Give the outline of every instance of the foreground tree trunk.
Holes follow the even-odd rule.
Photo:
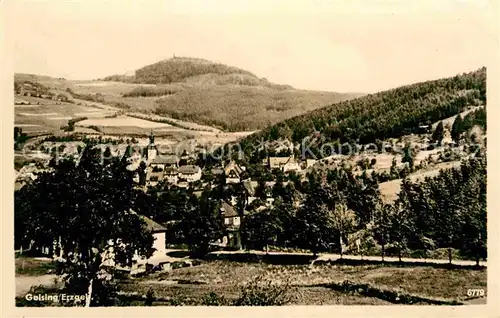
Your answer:
[[[93,281],[95,279],[91,279],[89,284],[88,291],[86,297],[86,302],[85,307],[90,307],[92,297]]]
[[[384,262],[385,252],[385,244],[382,244],[382,262]]]
[[[344,258],[343,257],[343,244],[342,237],[342,233],[341,233],[339,238],[340,246],[340,259]]]

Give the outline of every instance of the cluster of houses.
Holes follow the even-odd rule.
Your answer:
[[[129,164],[128,169],[136,172],[135,181],[139,183],[139,166],[145,167],[145,186],[155,186],[162,182],[181,187],[188,187],[197,183],[202,186],[202,169],[195,164],[195,157],[185,152],[181,155],[172,153],[161,153],[155,142],[154,134],[151,132],[148,145],[139,152],[135,152],[128,157]],[[215,245],[236,249],[241,249],[241,242],[240,227],[242,220],[249,212],[237,211],[237,198],[233,197],[229,201],[220,201],[220,213],[227,233],[217,241]],[[256,192],[259,183],[245,176],[246,168],[233,161],[230,161],[222,167],[210,169],[213,176],[224,175],[227,184],[242,184],[246,192],[246,204],[251,204],[257,199]],[[153,247],[156,251],[150,259],[139,261],[150,263],[160,263],[165,260],[167,251],[165,234],[167,230],[164,226],[145,216],[141,216],[144,220],[149,230],[151,230],[155,239]],[[315,163],[311,160],[300,162],[293,155],[285,157],[270,157],[262,162],[270,170],[278,169],[284,172],[300,172]],[[67,157],[78,156],[85,144],[81,142],[44,142],[42,154],[46,156],[56,153]],[[36,178],[36,172],[40,170],[33,165],[29,165],[17,174],[17,180],[24,183]],[[127,144],[111,145],[102,144],[97,146],[103,151],[110,151],[112,156],[123,155],[127,147]],[[264,184],[266,197],[259,208],[265,208],[271,206],[274,200],[271,194],[275,181],[269,181]],[[59,257],[52,254],[58,249],[44,247],[43,253]]]
[[[155,186],[163,181],[181,187],[188,187],[190,184],[201,180],[202,173],[202,169],[198,166],[194,164],[195,158],[191,155],[185,152],[180,156],[176,153],[161,153],[155,143],[152,131],[149,138],[149,143],[142,154],[137,152],[134,153],[130,156],[128,169],[136,172],[134,181],[139,182],[140,178],[138,170],[142,163],[146,166],[146,186]]]

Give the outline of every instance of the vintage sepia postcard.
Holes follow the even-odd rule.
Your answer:
[[[4,1],[5,90],[3,148],[3,215],[5,264],[3,294],[13,317],[90,315],[95,316],[252,316],[274,310],[282,316],[347,315],[371,316],[376,312],[392,316],[432,315],[485,316],[499,306],[490,300],[496,284],[490,282],[497,236],[493,231],[490,184],[487,180],[487,128],[487,115],[498,87],[495,59],[499,59],[497,30],[498,2],[482,0],[413,1],[337,0],[267,1],[97,1]]]

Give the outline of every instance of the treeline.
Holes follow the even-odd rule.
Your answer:
[[[123,97],[153,97],[170,95],[174,94],[179,90],[165,87],[146,87],[143,86],[135,88],[129,92],[122,94]]]
[[[460,257],[480,259],[486,257],[486,161],[485,156],[464,161],[460,169],[443,170],[438,176],[417,184],[405,179],[398,200],[392,204],[381,204],[377,189],[361,178],[354,178],[344,171],[330,173],[326,179],[322,181],[316,177],[309,178],[309,190],[305,192],[300,204],[293,204],[286,195],[272,206],[262,211],[254,212],[245,218],[242,223],[242,236],[247,247],[263,248],[268,245],[306,248],[316,253],[323,251],[356,252],[356,247],[352,245],[356,239],[360,239],[362,251],[368,254],[379,253],[383,255],[425,257],[436,255],[435,251],[448,248],[458,252]],[[365,184],[360,187],[357,183]]]
[[[33,94],[33,96],[37,96],[40,94],[49,94],[49,88],[37,82],[29,81],[16,81],[15,79],[14,84],[14,88],[15,94],[21,94],[23,90],[27,91]]]
[[[62,131],[69,132],[74,131],[74,127],[77,122],[83,121],[88,119],[88,117],[84,116],[80,117],[78,117],[68,120],[68,124],[60,127]]]
[[[256,134],[247,137],[244,144],[249,145],[260,139],[269,140],[288,139],[296,143],[302,142],[305,137],[313,137],[312,146],[317,149],[327,143],[359,143],[364,144],[386,139],[419,132],[419,126],[429,124],[464,111],[469,106],[485,105],[486,99],[486,69],[482,68],[477,71],[448,78],[414,84],[342,102],[295,117],[269,127]]]
[[[91,94],[80,94],[75,92],[69,88],[65,89],[73,98],[78,99],[94,102],[106,104],[122,109],[131,109],[131,106],[121,101],[106,101],[106,100],[103,94],[99,93]]]

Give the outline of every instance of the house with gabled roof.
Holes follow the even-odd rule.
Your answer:
[[[282,172],[295,171],[300,171],[301,169],[299,164],[293,155],[290,156],[286,157],[268,157],[267,164],[268,168],[271,169],[278,169],[284,171]]]
[[[224,168],[224,173],[226,177],[226,182],[229,183],[238,183],[241,181],[242,173],[244,172],[244,168],[238,165],[235,161],[231,160]]]
[[[153,246],[155,250],[152,257],[163,255],[166,255],[166,233],[167,229],[163,226],[151,219],[145,216],[139,215],[140,219],[144,221],[146,225],[146,229],[152,233],[154,239]]]

